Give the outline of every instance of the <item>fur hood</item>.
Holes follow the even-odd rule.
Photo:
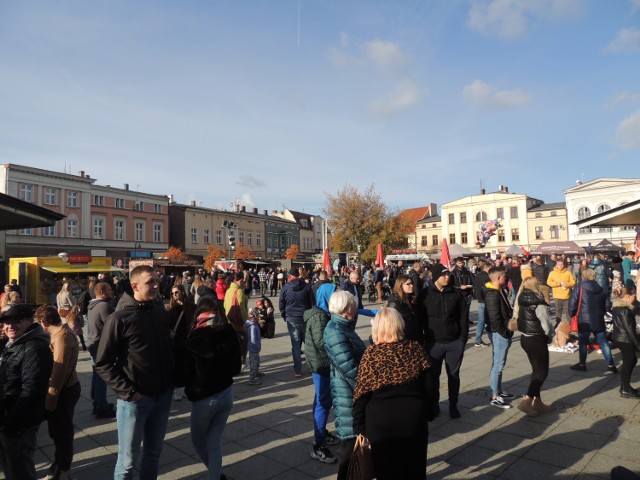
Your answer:
[[[636,306],[633,302],[630,304],[623,300],[619,298],[612,300],[612,308],[621,307],[625,307],[631,310],[635,310]]]

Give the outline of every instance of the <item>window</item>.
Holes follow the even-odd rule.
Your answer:
[[[244,243],[244,232],[238,232],[238,241],[242,243],[243,245]]]
[[[78,224],[77,220],[73,219],[68,219],[67,222],[67,237],[73,238],[77,237],[77,230]]]
[[[256,246],[259,247],[260,247],[262,242],[261,241],[261,233],[256,233]],[[318,242],[318,249],[319,247],[320,242],[318,239],[317,244]]]
[[[104,206],[104,196],[102,195],[94,195],[93,198],[93,204],[97,206]]]
[[[432,225],[432,228],[436,228],[437,226],[436,222],[435,224],[434,222]]]
[[[54,226],[43,227],[42,232],[43,236],[47,237],[51,237],[55,236],[55,226]]]
[[[513,228],[515,229],[511,229],[511,237],[512,241],[518,241],[519,239],[519,229],[517,228]]]
[[[247,237],[247,244],[248,246],[252,246],[253,245],[252,240],[253,242],[252,233],[253,232],[248,232]],[[305,241],[305,248],[309,248],[307,242]],[[306,240],[308,239],[304,239]]]
[[[116,198],[115,201],[115,208],[120,209],[124,209],[125,207],[125,200],[121,198]]]
[[[538,240],[542,240],[543,238],[543,227],[541,226],[536,226],[535,229],[535,239]]]
[[[421,246],[423,247],[427,247],[428,245],[428,237],[424,236],[422,236],[421,239]]]
[[[203,242],[206,244],[212,243],[210,241],[210,230],[208,229],[204,229],[203,234]]]
[[[304,228],[308,228],[309,225],[307,219],[300,219],[301,226]]]
[[[461,235],[461,243],[463,244],[467,244],[468,242],[468,237],[467,232],[462,232]]]
[[[497,218],[504,218],[504,208],[500,207],[501,208],[497,208],[497,215],[496,213]]]
[[[449,242],[450,244],[454,244],[456,240],[455,233],[454,234],[450,234],[449,237]]]
[[[598,206],[597,213],[603,213],[611,209],[610,205],[605,204]],[[600,227],[598,232],[609,232],[611,231],[611,227]]]
[[[222,244],[222,230],[216,230],[216,243],[218,244]]]
[[[104,225],[105,223],[104,218],[100,217],[95,217],[93,220],[93,238],[96,239],[102,239],[106,238],[104,236],[105,232]]]
[[[460,223],[463,224],[467,223],[467,217],[466,212],[461,212],[460,215]]]
[[[551,211],[550,214],[550,216],[557,216],[557,212],[555,211]]]
[[[535,214],[535,218],[540,218],[544,215],[540,212],[536,212]]]
[[[57,205],[57,189],[52,187],[45,187],[44,202],[47,205]]]
[[[197,244],[198,242],[198,229],[196,228],[191,228],[191,243],[193,244]]]
[[[163,241],[163,225],[159,223],[154,223],[153,228],[153,241],[158,243]]]
[[[271,234],[267,234],[267,248],[270,249],[272,248],[272,236]]]
[[[559,226],[557,225],[554,225],[550,226],[550,237],[553,239],[558,239],[559,237]]]
[[[162,213],[162,205],[160,204],[155,204],[154,208],[154,212],[160,214]]]
[[[114,231],[114,239],[117,240],[121,240],[121,241],[125,240],[125,220],[123,219],[117,219],[115,220]]]
[[[503,229],[499,229],[501,230],[498,230],[498,241],[500,242],[504,242],[505,240],[505,232]]]
[[[439,244],[439,240],[438,235],[432,235],[432,246],[437,246]]]
[[[510,218],[514,219],[517,218],[518,218],[518,208],[516,207],[510,207]]]
[[[475,218],[477,222],[478,221],[486,221],[488,217],[487,216],[486,212],[482,211],[481,211],[477,213]]]
[[[68,191],[67,194],[67,207],[73,208],[77,208],[78,206],[78,192],[76,191]]]
[[[455,214],[451,213],[449,214],[448,215],[448,220],[449,224],[454,224],[455,222]]]
[[[33,234],[31,228],[25,228],[19,230],[19,235],[25,235],[29,236]]]
[[[578,211],[578,220],[582,220],[583,219],[591,216],[591,212],[589,208],[587,207],[581,207]],[[582,234],[587,233],[591,233],[592,231],[593,230],[589,227],[585,228],[580,228],[578,232]]]
[[[144,211],[144,202],[140,201],[136,201],[135,204],[134,209],[137,211]]]
[[[19,195],[20,200],[22,200],[28,202],[33,202],[33,185],[25,184],[21,184],[20,187],[20,191]],[[26,230],[28,229],[23,229]],[[30,232],[29,235],[31,234]]]
[[[140,221],[136,221],[135,224],[135,241],[144,241],[145,239],[145,226],[144,222]]]

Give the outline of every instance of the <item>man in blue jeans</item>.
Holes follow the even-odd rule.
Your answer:
[[[304,312],[312,307],[313,303],[312,291],[310,286],[303,279],[299,278],[299,272],[297,268],[292,268],[289,273],[289,277],[287,282],[282,288],[279,300],[279,308],[283,319],[287,324],[287,326],[291,340],[294,371],[294,377],[302,377],[302,360],[301,362],[302,345],[305,339],[305,326],[303,318]]]
[[[117,394],[118,458],[114,472],[114,480],[131,479],[143,443],[139,480],[157,479],[159,460],[167,425],[173,390],[172,376],[174,364],[167,313],[158,299],[159,278],[152,267],[144,265],[133,269],[130,278],[133,296],[125,293],[120,301],[117,311],[110,316],[105,323],[96,358],[96,371]]]
[[[504,287],[506,280],[505,270],[500,267],[492,267],[488,273],[490,280],[485,286],[485,311],[488,322],[487,327],[490,334],[492,349],[492,363],[489,382],[492,392],[491,405],[499,408],[508,409],[512,407],[510,401],[514,396],[502,390],[502,373],[505,365],[513,334],[508,328],[508,323],[513,315],[513,310],[508,299],[508,293]]]

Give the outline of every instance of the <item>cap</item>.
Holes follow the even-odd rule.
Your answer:
[[[14,305],[4,311],[0,315],[0,323],[13,324],[18,323],[23,320],[28,319],[33,319],[33,312],[32,308],[26,305],[22,304],[17,304],[19,305]]]
[[[445,265],[438,263],[431,267],[432,277],[432,279],[434,282],[443,275],[446,274],[450,273],[450,271]]]

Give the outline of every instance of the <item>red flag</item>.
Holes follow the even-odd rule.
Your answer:
[[[328,275],[331,275],[331,263],[329,250],[330,249],[326,248],[324,249],[323,258],[322,269],[326,271]]]
[[[384,267],[384,260],[383,247],[381,243],[379,243],[377,247],[377,249],[376,264],[381,267]]]
[[[446,239],[442,239],[442,247],[440,263],[450,269],[452,268],[451,259],[448,244]]]

